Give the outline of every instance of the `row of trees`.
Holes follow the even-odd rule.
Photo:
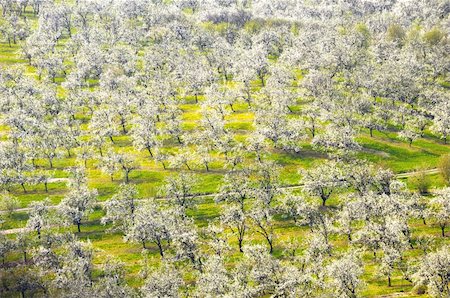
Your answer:
[[[82,1],[75,5],[45,3],[40,9],[38,27],[22,44],[24,55],[45,83],[41,84],[27,78],[21,71],[3,70],[1,79],[3,122],[11,128],[10,137],[27,149],[27,160],[46,158],[51,168],[55,159],[75,153],[82,159],[96,158],[93,153],[102,154],[118,135],[129,135],[135,149],[146,151],[163,165],[191,167],[192,162],[208,169],[217,152],[225,156],[225,162],[233,165],[238,155],[243,156],[230,119],[244,101],[254,115],[252,136],[245,147],[259,156],[271,145],[284,150],[299,152],[305,140],[310,139],[315,148],[343,155],[359,148],[354,138],[361,130],[376,131],[398,131],[398,137],[411,144],[430,130],[446,142],[449,129],[448,94],[442,84],[448,70],[448,41],[444,26],[446,19],[424,19],[420,26],[407,21],[397,24],[393,20],[399,13],[400,2],[392,12],[366,11],[371,21],[361,24],[357,15],[342,23],[339,17],[331,18],[331,22],[319,22],[317,18],[304,12],[306,20],[298,25],[280,23],[269,27],[259,24],[251,31],[233,21],[225,33],[204,29],[180,11],[175,3],[169,16],[154,17],[166,4],[152,4],[136,1],[121,14],[121,3],[105,5]],[[187,131],[180,102],[201,99],[200,119],[193,130]],[[46,77],[53,79],[64,76],[65,98],[57,97],[56,86],[46,82]],[[190,150],[175,152],[166,149],[174,143],[193,146],[192,151],[201,153],[196,159]],[[337,10],[356,9],[347,5],[335,7],[320,3],[318,15],[327,13],[331,7]],[[83,119],[79,115],[84,115],[90,120],[87,129],[81,129]],[[255,7],[234,3],[249,14]],[[296,107],[299,96],[306,105],[299,111]],[[304,79],[298,81],[297,69],[304,69]],[[224,14],[226,9],[220,5],[214,8]],[[207,17],[191,7],[200,19]],[[96,81],[99,88],[85,89]],[[19,10],[10,9],[6,12],[14,15]],[[380,22],[379,14],[386,18]],[[148,34],[135,34],[146,30]],[[144,22],[140,28],[135,23]]]
[[[267,293],[277,294],[284,293],[318,293],[332,289],[337,296],[344,295],[351,297],[357,295],[363,283],[360,277],[363,271],[360,258],[362,252],[372,252],[380,275],[385,276],[390,287],[394,270],[399,270],[406,281],[429,284],[431,293],[445,293],[448,280],[436,281],[448,268],[448,257],[445,248],[422,263],[403,257],[409,249],[419,249],[427,256],[433,247],[431,238],[412,234],[410,222],[418,218],[425,224],[438,224],[445,238],[445,230],[450,221],[450,189],[441,189],[431,201],[406,190],[403,184],[394,180],[392,174],[364,164],[348,164],[353,170],[351,175],[335,175],[344,169],[332,161],[305,173],[303,180],[303,194],[295,194],[277,185],[276,165],[260,163],[259,168],[249,170],[241,169],[229,172],[224,178],[222,188],[215,198],[221,207],[221,214],[205,228],[199,230],[186,212],[195,207],[197,200],[193,191],[196,182],[192,174],[181,174],[176,177],[169,177],[161,192],[167,199],[159,202],[149,199],[140,199],[135,186],[123,183],[116,194],[104,204],[105,214],[101,222],[109,225],[108,232],[122,232],[125,241],[140,243],[143,249],[148,249],[150,244],[158,250],[167,271],[177,272],[181,263],[199,273],[197,291],[214,295],[225,294],[229,291],[257,296]],[[25,265],[30,253],[34,261],[38,257],[35,246],[40,250],[63,222],[76,225],[79,233],[81,223],[93,209],[96,203],[96,191],[87,189],[85,171],[81,168],[70,169],[72,177],[69,186],[70,190],[54,213],[48,201],[34,202],[30,206],[27,228],[36,232],[36,237],[27,233],[19,234],[15,243],[6,239],[1,249],[3,260],[11,252],[17,250],[22,252]],[[305,244],[294,240],[278,243],[275,216],[281,216],[301,227],[308,227],[311,231]],[[307,199],[316,197],[322,201],[333,192],[349,188],[356,190],[345,195],[338,209],[324,209],[323,205]],[[269,280],[258,281],[258,286],[232,283],[230,288],[231,278],[244,274],[241,278],[249,278],[255,274],[254,270],[270,271]],[[244,253],[244,259],[231,274],[225,268],[224,258],[235,250]],[[336,237],[345,237],[349,247],[349,255],[336,252],[334,242]],[[249,235],[260,234],[267,244],[267,248],[260,246],[247,246]],[[148,281],[143,290],[164,285],[168,287],[174,276],[168,274],[167,281]],[[269,257],[275,247],[282,248],[288,265]],[[31,281],[27,280],[30,291],[49,291],[54,286],[48,284],[33,288]],[[181,287],[183,283],[179,272],[175,274],[180,282],[169,286]],[[211,285],[218,278],[224,282],[220,288]],[[330,176],[312,177],[321,171],[325,173],[334,172]],[[334,279],[333,288],[327,288],[325,280]],[[237,239],[238,247],[234,248],[229,244],[231,239]],[[252,262],[260,262],[247,268],[248,257]],[[92,288],[92,284],[76,285]],[[162,288],[158,291],[176,291]],[[223,274],[215,277],[209,274]],[[67,290],[73,291],[72,285]]]
[[[139,243],[144,250],[156,248],[161,258],[163,274],[151,271],[144,261],[142,274],[147,280],[141,291],[158,296],[192,291],[186,288],[182,276],[194,269],[196,277],[195,295],[285,295],[293,297],[315,295],[322,292],[339,296],[356,297],[364,287],[362,260],[363,253],[372,253],[379,275],[385,277],[389,286],[395,270],[401,271],[404,280],[421,285],[428,285],[430,293],[437,296],[448,294],[448,249],[444,247],[438,252],[433,253],[433,238],[412,233],[411,223],[421,219],[423,225],[438,224],[445,238],[446,228],[450,222],[450,189],[441,189],[431,201],[408,191],[403,184],[393,179],[392,173],[363,164],[348,164],[345,168],[331,161],[305,173],[303,180],[303,192],[297,194],[278,186],[276,165],[262,163],[255,169],[242,169],[230,171],[224,178],[221,189],[215,199],[221,210],[220,215],[203,228],[198,228],[189,210],[195,209],[198,202],[193,189],[197,182],[190,172],[169,178],[161,189],[164,200],[140,199],[136,187],[129,184],[122,184],[114,195],[102,205],[105,212],[101,222],[109,227],[106,231],[123,233],[124,241]],[[90,190],[86,185],[87,180],[83,168],[72,168],[70,172],[69,192],[55,210],[48,201],[34,202],[30,206],[27,230],[18,235],[15,242],[4,237],[0,251],[3,261],[15,250],[23,253],[23,265],[32,268],[23,276],[10,275],[2,281],[7,284],[12,277],[24,291],[52,293],[79,291],[86,293],[98,293],[93,291],[106,291],[112,295],[137,295],[123,282],[123,277],[110,285],[108,265],[117,263],[108,261],[103,268],[105,275],[98,279],[92,277],[92,247],[86,252],[79,251],[81,259],[75,259],[65,251],[83,244],[74,240],[70,234],[55,234],[64,222],[76,225],[80,233],[80,225],[98,203],[95,190]],[[280,223],[275,217],[284,218],[300,228],[307,227],[311,230],[303,242],[295,238],[282,242],[277,227]],[[326,209],[316,201],[338,190],[354,188],[354,192],[345,191],[344,198],[338,208]],[[231,272],[225,267],[227,259],[235,250],[243,253],[242,259]],[[421,251],[426,257],[421,261],[404,257],[412,249]],[[340,172],[340,176],[312,178],[319,171]],[[339,252],[335,244],[337,239],[347,242],[348,252]],[[268,246],[252,245],[256,234],[260,235]],[[281,249],[283,258],[278,260],[271,256],[274,248]],[[41,267],[41,258],[54,260],[54,265]],[[71,258],[70,267],[63,269],[65,257]],[[46,275],[56,273],[56,277],[48,281]],[[5,290],[20,290],[9,285]],[[237,239],[237,248],[229,244]],[[79,266],[89,266],[78,272]],[[59,256],[60,247],[65,255]]]

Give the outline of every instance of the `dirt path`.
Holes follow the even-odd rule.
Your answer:
[[[417,172],[408,172],[404,173],[401,173],[396,175],[396,178],[399,179],[407,178],[412,176]],[[434,168],[432,169],[424,170],[423,173],[427,174],[425,175],[430,175],[439,173],[439,169],[438,168]]]
[[[22,232],[29,230],[28,228],[13,228],[15,229],[2,230],[1,229],[0,234],[6,235],[19,233]]]
[[[68,182],[69,180],[69,178],[50,178],[48,182],[51,183],[64,182]]]

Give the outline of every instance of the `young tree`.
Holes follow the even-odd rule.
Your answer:
[[[267,144],[264,136],[258,133],[254,133],[250,135],[250,136],[247,140],[249,144],[247,146],[247,150],[248,150],[255,153],[257,161],[261,163],[263,157],[267,152],[269,148],[268,144]]]
[[[187,173],[181,173],[176,175],[168,177],[164,186],[160,189],[160,193],[166,196],[171,204],[178,206],[184,209],[191,207],[194,203],[195,193],[192,191],[197,181],[196,177],[194,175]]]
[[[436,106],[432,113],[434,117],[433,121],[433,125],[430,128],[433,132],[439,135],[440,137],[444,142],[444,144],[447,144],[447,139],[450,134],[450,118],[449,114],[450,106],[448,100],[443,100],[440,104]]]
[[[355,140],[355,131],[352,127],[346,126],[337,126],[333,124],[329,124],[324,133],[316,135],[313,139],[312,144],[313,146],[325,151],[329,153],[331,156],[339,158],[346,158],[353,153],[361,148],[359,144]]]
[[[78,232],[82,232],[81,231],[80,227],[83,219],[87,217],[93,210],[94,205],[97,197],[97,190],[90,190],[85,186],[78,189],[71,190],[64,198],[61,202],[58,207],[58,211],[63,217],[66,223],[71,223],[76,225]]]
[[[441,232],[442,237],[445,237],[445,229],[450,223],[450,188],[444,188],[438,192],[437,196],[432,199],[429,203],[429,216],[440,226]]]
[[[104,138],[106,137],[110,139],[113,144],[114,142],[113,137],[119,135],[118,127],[119,123],[118,124],[117,119],[114,114],[112,108],[106,107],[104,108],[100,108],[94,111],[89,127],[92,134],[99,137]]]
[[[248,218],[248,214],[242,210],[239,206],[235,205],[231,205],[223,210],[222,214],[220,218],[222,224],[230,228],[232,233],[236,234],[238,240],[239,250],[241,252],[243,252],[243,245],[244,237],[248,228],[248,223],[247,225]]]
[[[252,220],[256,229],[256,232],[263,236],[269,246],[269,253],[272,254],[273,252],[274,230],[273,224],[273,220],[270,209],[264,206],[257,206],[253,208],[251,214],[250,212],[250,217]]]
[[[0,235],[0,256],[2,260],[2,265],[5,265],[6,257],[9,252],[13,251],[13,244],[12,240],[8,239],[5,235],[1,234]]]
[[[407,125],[402,131],[400,131],[398,135],[400,139],[407,141],[410,147],[412,146],[413,141],[414,141],[420,137],[420,134],[412,127]]]
[[[34,239],[33,239],[28,231],[23,231],[19,232],[13,244],[14,249],[17,250],[22,254],[23,258],[23,262],[26,264],[28,261],[28,254],[31,249],[35,244]]]
[[[170,227],[170,231],[173,241],[172,241],[175,252],[175,260],[180,261],[189,261],[192,266],[201,273],[203,272],[203,255],[201,250],[201,244],[197,230],[193,219],[184,215],[183,210],[178,209],[174,209],[173,220]]]
[[[20,204],[19,200],[15,197],[13,196],[9,193],[5,191],[6,192],[1,193],[0,202],[0,208],[8,213],[6,214],[10,216],[11,216],[14,211],[19,208]]]
[[[64,296],[69,296],[74,293],[76,293],[81,296],[89,296],[93,294],[92,292],[93,276],[92,278],[93,265],[92,261],[94,252],[90,242],[82,242],[76,239],[72,239],[62,246],[63,252],[60,260],[58,270],[56,270],[56,275],[52,283],[56,290]]]
[[[225,267],[224,261],[222,257],[216,255],[212,255],[206,260],[204,264],[203,271],[200,275],[197,281],[196,288],[196,295],[203,297],[218,297],[226,295],[229,291],[231,279]]]
[[[48,160],[50,169],[54,168],[53,167],[53,163],[54,159],[60,157],[61,153],[59,149],[59,140],[57,136],[60,136],[60,131],[53,127],[46,127],[44,131],[41,135],[37,136],[37,148],[39,153]]]
[[[105,216],[101,219],[102,224],[112,223],[115,229],[118,229],[125,233],[129,226],[133,225],[135,216],[135,212],[137,208],[137,203],[136,201],[138,192],[136,186],[128,184],[121,184],[117,193],[112,196],[109,200],[105,202],[104,208],[106,212]]]
[[[386,276],[388,280],[388,286],[391,287],[392,285],[391,281],[391,277],[395,268],[399,263],[402,257],[400,252],[392,247],[384,247],[383,250],[383,255],[381,259],[381,263],[379,269],[379,274]]]
[[[413,276],[414,282],[419,285],[424,285],[428,286],[429,292],[432,296],[437,297],[447,297],[450,293],[449,285],[450,281],[450,258],[449,247],[444,246],[439,250],[425,255],[421,262],[417,271]]]
[[[41,238],[41,230],[49,226],[49,209],[50,201],[48,198],[43,201],[36,201],[31,203],[30,206],[31,210],[29,212],[29,218],[26,227],[35,231],[36,231],[39,239]]]
[[[162,150],[162,149],[158,147],[155,149],[154,156],[155,161],[160,162],[162,165],[164,170],[168,169],[167,168],[166,163],[169,158],[169,155]]]
[[[185,166],[187,170],[192,170],[191,165],[190,167],[189,162],[193,160],[194,156],[194,155],[193,151],[188,148],[184,148],[179,151],[174,155],[170,158],[170,166],[179,169],[184,166]]]
[[[44,170],[35,170],[33,174],[33,183],[36,184],[42,183],[44,185],[45,191],[45,192],[49,192],[48,185],[51,181],[55,173]]]
[[[345,177],[341,169],[336,162],[329,161],[321,164],[316,167],[306,171],[301,171],[302,177],[300,182],[303,184],[303,188],[304,192],[312,196],[319,197],[322,201],[322,206],[325,206],[326,202],[334,191],[347,185]]]
[[[125,179],[125,183],[129,183],[129,176],[132,171],[140,168],[140,166],[135,157],[129,154],[130,153],[117,153],[116,158],[117,163],[122,170],[123,171],[123,175]]]
[[[352,241],[352,235],[355,229],[354,224],[360,217],[360,216],[359,212],[362,211],[358,209],[358,204],[354,202],[349,202],[344,204],[338,215],[337,222],[339,225],[338,229],[342,233],[347,236],[348,240],[348,241]]]
[[[127,228],[125,239],[141,243],[144,249],[146,248],[146,242],[150,241],[157,245],[161,258],[163,258],[165,249],[163,244],[170,241],[171,239],[170,229],[171,215],[170,211],[161,210],[156,204],[155,202],[147,202],[139,206],[139,207],[133,215],[134,219],[132,224]]]
[[[306,119],[306,120],[304,124],[305,125],[305,129],[309,131],[311,133],[311,137],[314,138],[316,135],[318,130],[321,126],[320,122],[321,112],[320,108],[316,104],[312,103],[312,104],[307,106],[303,112],[303,114]]]
[[[229,227],[233,233],[237,235],[240,253],[242,252],[243,240],[248,227],[248,213],[246,205],[249,200],[254,197],[254,188],[250,176],[250,171],[245,169],[239,171],[235,170],[228,172],[223,179],[223,182],[220,188],[219,194],[216,195],[215,200],[217,202],[225,202],[228,204],[223,209],[221,219],[222,224]]]
[[[213,160],[213,158],[209,152],[210,151],[208,147],[208,146],[201,145],[197,147],[197,158],[199,162],[200,163],[204,166],[207,172],[211,171],[210,170],[210,164]]]
[[[105,155],[100,158],[99,166],[102,172],[109,175],[112,182],[114,179],[114,175],[119,169],[118,159],[118,155],[111,149],[109,149]]]
[[[130,132],[133,139],[133,145],[137,150],[141,150],[146,149],[149,153],[152,158],[153,156],[153,149],[161,145],[159,134],[160,134],[155,121],[150,115],[144,114],[141,116],[137,116],[133,121],[133,126]]]
[[[346,254],[339,259],[334,261],[326,267],[329,275],[332,279],[330,286],[330,288],[336,297],[345,297],[354,298],[359,297],[360,290],[363,284],[361,277],[363,271],[362,262],[354,252],[349,252],[351,253]]]
[[[232,287],[233,295],[241,297],[247,295],[256,296],[260,296],[266,293],[274,293],[278,285],[278,278],[282,270],[282,267],[279,261],[274,258],[268,253],[267,249],[260,245],[244,246],[244,258],[236,267],[232,274],[234,280]]]
[[[288,117],[286,113],[279,108],[273,106],[269,106],[264,109],[257,110],[255,114],[255,125],[257,129],[257,133],[266,137],[266,138],[274,143],[275,147],[296,152],[300,151],[300,146],[299,142],[305,138],[305,131],[303,126],[303,122],[297,119]]]
[[[124,265],[122,262],[109,258],[102,265],[102,274],[98,281],[94,285],[93,289],[96,297],[100,297],[104,298],[111,297],[133,297],[135,294],[130,287],[126,285],[125,278],[125,270]]]
[[[184,284],[182,277],[179,271],[172,265],[165,263],[167,264],[162,264],[160,268],[151,273],[146,280],[144,285],[141,289],[142,294],[147,298],[170,297],[178,297],[179,295],[180,289]]]
[[[272,203],[278,195],[282,193],[282,191],[279,186],[280,168],[275,162],[267,161],[263,161],[255,165],[254,171],[256,175],[256,181],[254,189],[254,196],[260,204],[261,202],[264,207],[270,208]]]

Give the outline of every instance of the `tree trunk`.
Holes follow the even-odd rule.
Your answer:
[[[442,237],[445,237],[445,225],[441,226],[441,233]]]
[[[157,245],[159,249],[159,251],[161,258],[164,258],[164,254],[161,242],[157,241]]]
[[[80,226],[81,225],[78,221],[77,226],[78,233],[82,232],[81,231]]]
[[[151,157],[153,157],[153,154],[150,147],[147,147],[147,149]]]
[[[388,276],[388,287],[391,287],[391,278],[392,277]]]
[[[269,245],[270,249],[269,253],[272,254],[273,252],[273,241],[269,239],[267,239],[267,241]]]
[[[49,162],[51,170],[53,167],[53,163],[51,158],[49,158]]]
[[[251,107],[251,97],[249,93],[246,100],[247,103],[249,108]]]
[[[44,183],[46,193],[47,191],[48,193],[48,185],[47,181],[45,182]]]
[[[25,187],[24,183],[21,183],[21,185],[23,189],[24,193],[28,192],[27,191]]]
[[[113,144],[115,144],[114,139],[113,141],[113,136],[109,136],[110,139]]]

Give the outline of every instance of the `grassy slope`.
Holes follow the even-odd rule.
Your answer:
[[[434,168],[440,155],[450,152],[450,146],[442,145],[439,140],[428,135],[424,138],[414,142],[412,148],[397,139],[395,133],[375,133],[373,139],[364,131],[357,140],[365,147],[359,156],[390,168],[398,173],[411,171],[417,168]],[[83,225],[80,238],[90,240],[98,251],[95,262],[99,262],[108,254],[116,256],[127,264],[128,273],[127,277],[131,285],[140,285],[138,274],[141,267],[141,246],[137,244],[124,243],[121,235],[105,233],[107,227],[100,225],[100,219],[104,213],[100,210],[96,210]],[[165,177],[178,170],[163,170],[161,166],[148,158],[146,152],[137,152],[132,149],[129,137],[123,136],[117,138],[117,146],[138,156],[142,168],[131,173],[131,181],[138,186],[140,198],[155,196]],[[306,144],[301,153],[295,154],[273,151],[268,158],[279,162],[283,167],[281,178],[284,184],[296,184],[299,178],[297,172],[299,168],[308,168],[314,161],[324,157],[313,150]],[[411,284],[403,280],[398,272],[394,275],[392,287],[387,287],[385,279],[377,276],[373,259],[369,254],[366,258],[366,271],[364,275],[367,287],[364,293],[366,296],[387,295],[392,293],[407,292],[411,290]],[[57,204],[64,195],[66,188],[63,182],[49,184],[50,193],[45,193],[42,185],[29,186],[27,194],[17,187],[12,191],[19,199],[23,208],[33,201],[50,197],[53,203]],[[119,176],[112,183],[109,178],[95,169],[93,163],[89,161],[89,185],[98,189],[101,200],[106,200],[114,193],[117,186],[122,182]],[[281,242],[292,238],[303,239],[308,232],[305,228],[295,226],[289,221],[278,219],[276,226],[275,256],[282,256]],[[220,162],[213,165],[213,170],[207,174],[200,166],[195,169],[201,179],[201,185],[197,190],[202,193],[210,193],[216,191],[224,171]],[[199,226],[205,226],[208,220],[213,219],[219,215],[221,208],[210,199],[199,201],[196,209],[190,212]],[[236,105],[237,112],[229,117],[229,128],[245,135],[246,131],[251,130],[253,117],[245,105]],[[20,46],[0,43],[0,65],[8,67],[19,64],[26,65],[26,61],[20,58]],[[191,101],[180,105],[184,112],[183,118],[187,127],[194,127],[199,118],[198,106]],[[448,239],[443,240],[439,238],[439,229],[430,225],[426,226],[418,222],[413,222],[413,235],[424,234],[436,236],[438,240],[450,243]],[[23,212],[16,212],[3,224],[2,229],[21,227],[25,225],[28,216]],[[55,172],[57,177],[64,177],[63,168],[74,164],[74,158],[63,158],[55,161]],[[156,247],[150,246],[149,254],[151,263],[160,262]],[[264,241],[254,232],[246,239],[246,243]],[[346,246],[346,239],[336,238],[332,241],[338,249]],[[442,180],[436,175],[432,175],[433,185],[442,185]],[[234,253],[230,258],[230,262],[240,257],[234,248]],[[40,167],[47,168],[46,160],[38,161]],[[0,127],[0,136],[4,136],[8,128]],[[236,249],[236,241],[232,236],[229,243]],[[33,75],[33,68],[27,66],[27,71]],[[418,250],[412,250],[407,254],[418,254]],[[337,204],[337,198],[333,198],[330,203]],[[76,227],[69,227],[75,233]]]

